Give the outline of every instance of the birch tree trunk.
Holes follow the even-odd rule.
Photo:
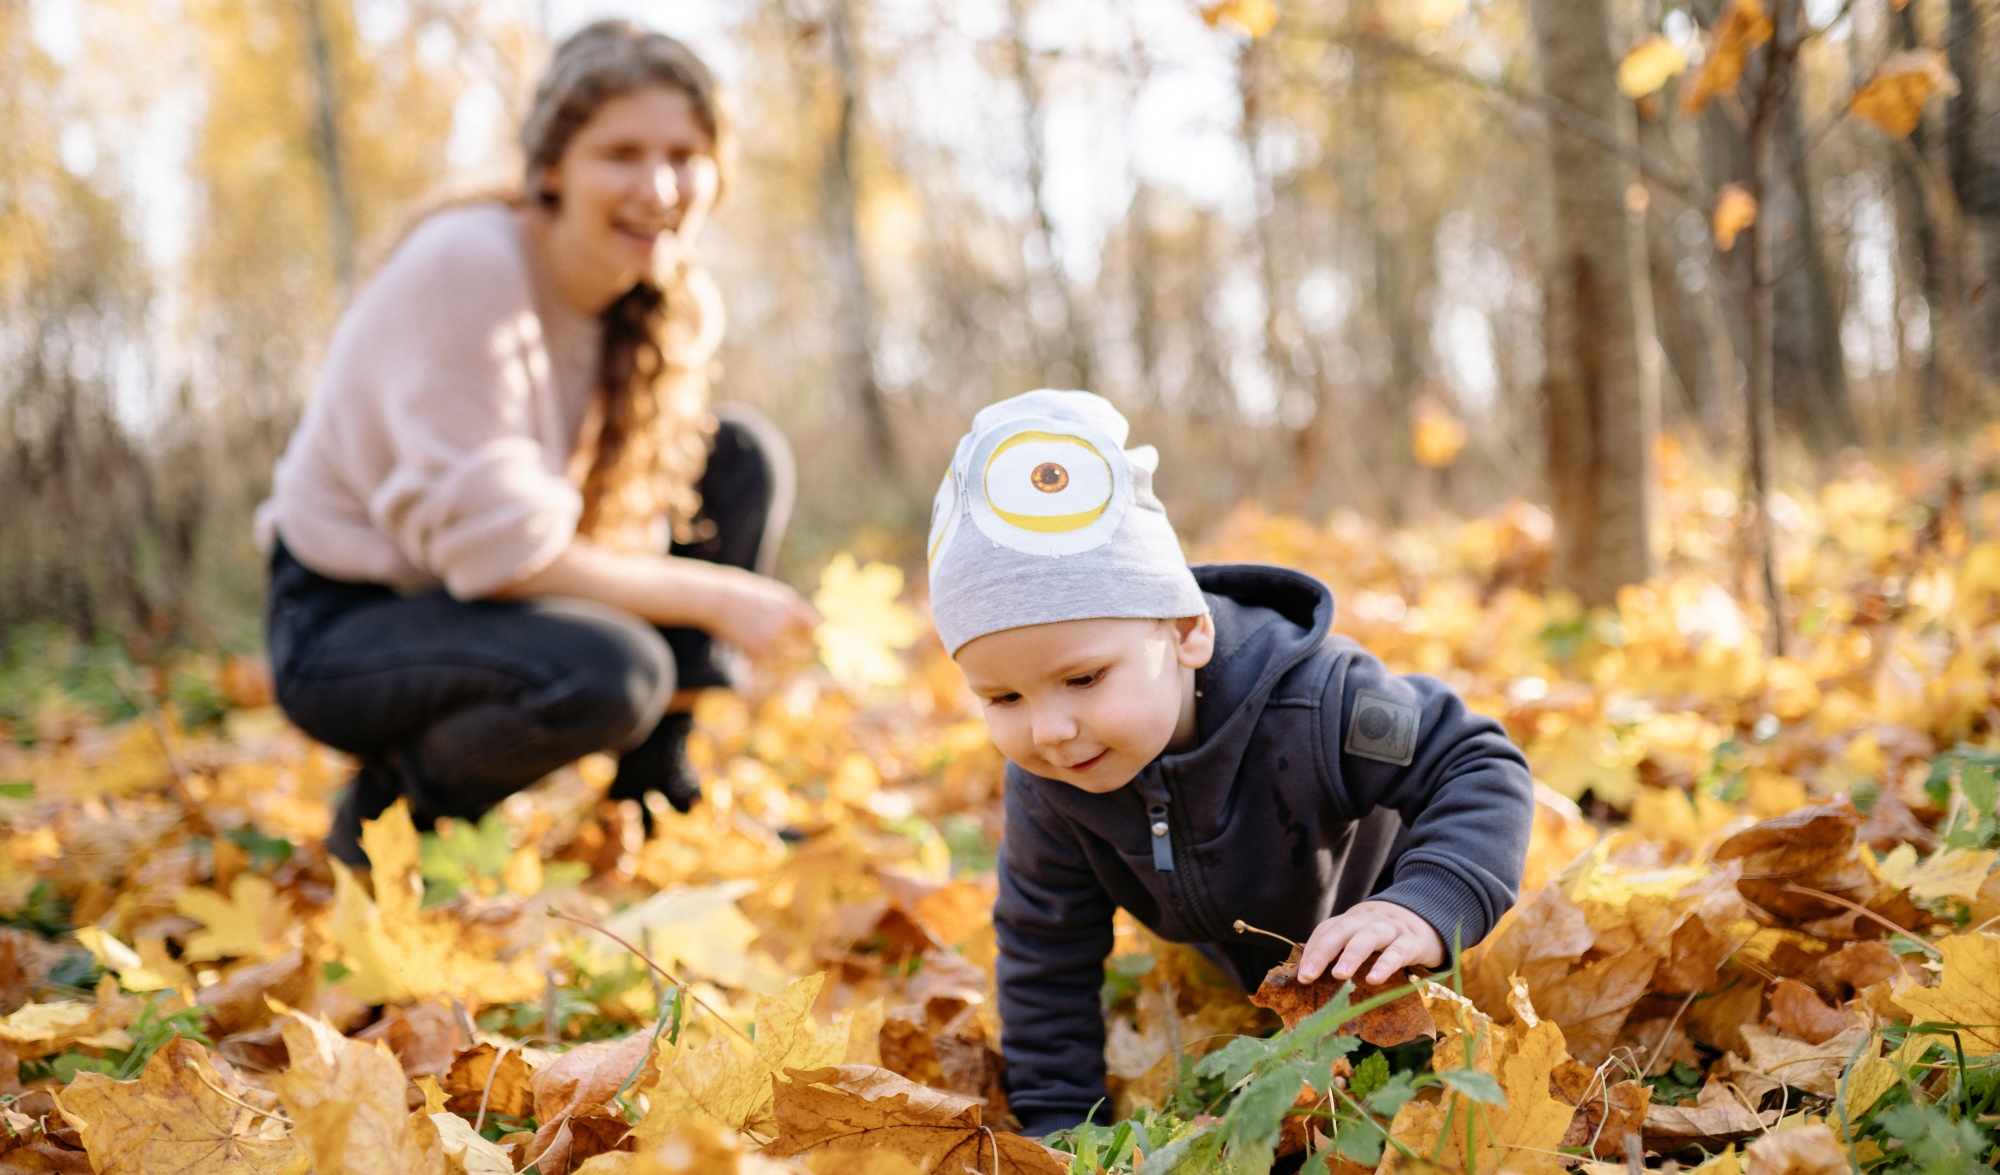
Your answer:
[[[1655,503],[1652,451],[1657,425],[1657,394],[1651,366],[1652,319],[1641,221],[1628,209],[1628,190],[1636,179],[1628,161],[1552,120],[1549,129],[1552,252],[1544,282],[1545,414],[1548,477],[1556,527],[1556,559],[1558,579],[1589,605],[1611,604],[1621,586],[1647,579],[1653,570],[1650,530]],[[1542,87],[1548,94],[1632,138],[1632,111],[1618,91],[1607,0],[1531,0],[1531,15]]]

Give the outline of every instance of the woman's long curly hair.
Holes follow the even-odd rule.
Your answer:
[[[674,249],[659,271],[646,277],[601,313],[602,341],[598,379],[602,422],[582,485],[583,511],[578,532],[623,549],[659,549],[658,523],[663,519],[676,539],[691,540],[700,503],[696,486],[706,463],[714,422],[708,411],[708,371],[722,332],[721,298],[711,278],[683,249]],[[734,142],[717,84],[708,67],[681,41],[622,20],[603,20],[581,29],[560,46],[538,87],[521,131],[528,197],[552,208],[557,198],[540,187],[542,174],[559,160],[575,135],[607,101],[647,86],[662,85],[686,92],[710,141],[725,183]]]

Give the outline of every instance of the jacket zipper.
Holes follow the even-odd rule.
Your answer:
[[[1206,911],[1199,902],[1189,869],[1176,867],[1177,861],[1184,866],[1191,858],[1184,835],[1169,813],[1170,792],[1163,801],[1149,804],[1148,812],[1153,848],[1154,864],[1157,871],[1173,873],[1190,923],[1196,931],[1212,941],[1220,941],[1221,936],[1211,924]],[[1164,777],[1161,789],[1166,790]]]

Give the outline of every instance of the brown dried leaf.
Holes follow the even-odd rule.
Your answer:
[[[1296,944],[1285,961],[1269,971],[1249,1002],[1278,1013],[1289,1031],[1303,1019],[1328,1004],[1344,984],[1325,971],[1311,984],[1301,984],[1296,976],[1304,948]],[[1358,1035],[1362,1040],[1385,1048],[1433,1034],[1432,1018],[1419,995],[1414,991],[1346,1021],[1337,1031],[1342,1035]],[[1364,983],[1357,975],[1348,998],[1353,1005],[1409,982],[1406,977],[1380,986]]]
[[[1822,1122],[1770,1134],[1746,1147],[1746,1175],[1842,1175],[1850,1170],[1849,1152],[1829,1126]]]
[[[1838,1078],[1867,1030],[1854,1024],[1838,1035],[1817,1043],[1808,1043],[1780,1036],[1754,1025],[1746,1025],[1741,1032],[1750,1051],[1749,1065],[1786,1085],[1827,1097],[1836,1096]]]
[[[1629,1080],[1607,1085],[1606,1075],[1569,1059],[1558,1064],[1550,1076],[1551,1093],[1560,1101],[1577,1109],[1561,1142],[1563,1148],[1588,1147],[1600,1158],[1621,1154],[1626,1134],[1639,1130],[1647,1115],[1652,1090],[1642,1082]]]
[[[533,1111],[533,1092],[531,1087],[534,1071],[519,1049],[510,1048],[504,1054],[494,1045],[482,1042],[459,1054],[440,1081],[448,1097],[447,1109],[464,1117],[477,1118],[484,1097],[487,1114],[525,1120]]]
[[[1932,95],[1956,96],[1960,91],[1960,83],[1948,66],[1943,54],[1934,49],[1922,48],[1896,54],[1884,61],[1867,82],[1853,96],[1848,109],[1899,138],[1910,135],[1919,123],[1924,105]]]
[[[302,1155],[279,1121],[241,1105],[260,1094],[216,1070],[202,1046],[178,1037],[155,1053],[137,1081],[121,1082],[95,1072],[82,1074],[60,1094],[62,1115],[77,1128],[93,1169],[104,1175],[270,1175],[293,1168]]]
[[[1503,1014],[1515,975],[1526,981],[1532,993],[1565,975],[1596,939],[1581,907],[1564,895],[1560,884],[1551,882],[1505,915],[1497,931],[1484,942],[1466,953],[1466,994],[1483,1010],[1494,1016]]]
[[[323,1021],[293,1015],[282,1028],[292,1067],[277,1079],[277,1091],[294,1124],[295,1137],[320,1171],[361,1175],[442,1175],[445,1161],[436,1127],[423,1114],[410,1115],[404,1093],[407,1081],[398,1062],[385,1047],[348,1040]]]
[[[304,953],[293,951],[268,962],[237,968],[219,982],[200,989],[195,1002],[213,1009],[207,1015],[207,1027],[216,1036],[233,1035],[269,1024],[272,1015],[268,1001],[274,999],[289,1006],[302,1006],[311,1002],[318,986],[315,969]]]
[[[1732,0],[1717,24],[1706,62],[1684,97],[1684,108],[1693,114],[1702,111],[1712,99],[1733,89],[1742,74],[1749,52],[1772,38],[1775,27],[1758,0]]]
[[[780,1136],[767,1150],[776,1156],[879,1151],[901,1155],[923,1170],[952,1175],[1066,1175],[1071,1159],[1023,1136],[986,1130],[977,1100],[925,1088],[881,1068],[845,1064],[837,1067],[788,1071],[789,1080],[775,1084],[775,1107]]]
[[[1633,1006],[1645,995],[1660,958],[1656,950],[1645,944],[1600,960],[1561,979],[1531,990],[1535,1005],[1541,1016],[1561,1027],[1570,1052],[1584,1064],[1594,1066],[1602,1063],[1610,1053]]]
[[[395,1009],[382,1019],[353,1035],[363,1041],[382,1041],[398,1059],[409,1079],[444,1074],[458,1054],[472,1044],[460,1014],[447,1003],[432,1001]]]
[[[1850,1026],[1848,1017],[1820,1000],[1810,987],[1791,979],[1780,979],[1771,987],[1769,1023],[1783,1031],[1814,1045],[1820,1044],[1838,1035]]]
[[[1760,1115],[1752,1111],[1738,1094],[1731,1091],[1722,1080],[1711,1079],[1698,1094],[1695,1107],[1654,1104],[1647,1106],[1642,1132],[1649,1148],[1665,1151],[1696,1145],[1712,1151],[1727,1143],[1762,1131],[1778,1119],[1778,1110]]]

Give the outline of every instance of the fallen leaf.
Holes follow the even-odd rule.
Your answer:
[[[283,1034],[292,1066],[277,1078],[276,1090],[293,1122],[295,1138],[322,1175],[439,1175],[446,1166],[437,1127],[425,1115],[410,1115],[404,1095],[406,1079],[396,1058],[382,1044],[366,1044],[346,1039],[321,1019],[293,1015],[284,1023]]]
[[[1643,41],[1630,50],[1621,61],[1617,78],[1620,91],[1628,98],[1637,99],[1658,91],[1673,77],[1685,71],[1689,64],[1688,58],[1679,46],[1665,37],[1656,35]]]
[[[372,864],[371,876],[375,896],[371,899],[344,864],[331,862],[337,885],[331,928],[353,972],[345,982],[361,1001],[368,1004],[413,1003],[434,995],[455,994],[474,1003],[498,1003],[529,999],[541,993],[542,975],[526,952],[506,961],[496,957],[498,945],[447,911],[423,909],[419,841],[405,801],[400,799],[378,819],[363,823],[362,842]]]
[[[435,1112],[428,1115],[438,1132],[441,1149],[445,1159],[445,1175],[513,1175],[515,1166],[507,1150],[488,1140],[473,1130],[471,1124],[453,1113]]]
[[[1835,1096],[1839,1077],[1868,1030],[1853,1025],[1838,1035],[1817,1043],[1808,1043],[1777,1035],[1755,1025],[1746,1025],[1741,1032],[1750,1051],[1749,1064],[1786,1085],[1829,1098]]]
[[[1943,54],[1932,48],[1921,48],[1898,53],[1885,60],[1850,100],[1849,110],[1899,138],[1911,134],[1919,123],[1924,105],[1933,95],[1956,96],[1960,91],[1960,83],[1948,66]]]
[[[529,1152],[547,1156],[542,1163],[545,1172],[559,1171],[609,1149],[628,1132],[628,1122],[614,1099],[621,1089],[643,1088],[659,1075],[652,1058],[653,1033],[641,1030],[619,1040],[594,1042],[576,1046],[536,1072],[531,1081],[535,1116],[540,1125]],[[578,1121],[596,1118],[614,1123],[613,1131]],[[569,1143],[555,1154],[557,1134],[566,1129]]]
[[[1295,945],[1286,960],[1269,971],[1249,1002],[1279,1013],[1287,1031],[1296,1027],[1300,1021],[1326,1005],[1345,984],[1333,978],[1329,968],[1310,984],[1299,983],[1297,976],[1304,946]],[[1337,1029],[1338,1034],[1359,1036],[1363,1041],[1382,1047],[1398,1045],[1432,1033],[1432,1020],[1416,990],[1346,1021]],[[1406,978],[1378,986],[1365,983],[1356,976],[1349,994],[1350,1004],[1358,1004],[1409,982]]]
[[[533,1110],[533,1070],[518,1048],[509,1048],[504,1053],[492,1043],[481,1042],[456,1057],[440,1082],[448,1097],[447,1108],[462,1116],[476,1119],[484,1109],[485,1114],[519,1120],[529,1117]]]
[[[1909,1012],[1915,1021],[1959,1024],[1968,1052],[2000,1053],[2000,939],[1985,933],[1948,936],[1934,943],[1943,960],[1938,987],[1924,987],[1905,977],[1894,989],[1894,1001]]]
[[[1746,1175],[1842,1175],[1850,1170],[1850,1161],[1847,1149],[1827,1124],[1819,1123],[1771,1133],[1745,1147]]]
[[[1811,888],[1864,905],[1879,885],[1857,850],[1857,832],[1865,818],[1845,799],[1806,807],[1752,826],[1724,841],[1715,851],[1716,862],[1742,861],[1742,872],[1738,887],[1746,899],[1775,916],[1801,922],[1852,913],[1843,906],[1794,891],[1793,886]]]
[[[906,1158],[920,1169],[955,1175],[1068,1175],[1071,1158],[1017,1134],[995,1132],[985,1127],[979,1103],[975,1099],[928,1089],[879,1067],[843,1066],[791,1071],[776,1087],[777,1138],[767,1150],[780,1156],[851,1152],[887,1152]]]
[[[1771,987],[1769,1022],[1779,1029],[1816,1046],[1838,1035],[1850,1026],[1849,1018],[1841,1012],[1827,1005],[1806,985],[1790,979],[1780,979]]]
[[[730,1037],[718,1036],[696,1051],[680,1053],[662,1067],[657,1079],[645,1087],[649,1101],[649,1112],[633,1131],[642,1147],[657,1147],[675,1121],[691,1114],[737,1131],[769,1124],[773,1079],[790,1067],[823,1067],[840,1062],[848,1049],[848,1027],[841,1023],[815,1031],[809,1014],[826,978],[823,972],[794,983],[777,997],[758,999],[754,1048],[746,1050]]]
[[[130,946],[96,926],[81,926],[75,932],[75,936],[106,970],[115,973],[121,986],[134,993],[175,989],[178,977],[151,966]]]
[[[278,897],[276,888],[269,880],[254,873],[241,873],[232,881],[228,899],[207,888],[191,888],[180,891],[173,899],[176,911],[205,925],[188,938],[182,957],[194,961],[210,961],[235,957],[259,962],[270,957],[269,945],[281,935],[288,920],[288,911]]]
[[[1571,1053],[1585,1065],[1597,1066],[1609,1056],[1634,1005],[1643,997],[1660,959],[1655,949],[1642,944],[1532,989],[1536,1006],[1543,1017],[1556,1023],[1562,1030]]]
[[[858,567],[853,556],[843,552],[834,556],[822,572],[819,589],[812,601],[825,620],[814,633],[822,662],[836,681],[854,686],[893,687],[903,684],[907,673],[898,651],[910,647],[924,628],[915,611],[897,601],[903,586],[903,571],[894,565],[877,562]]]
[[[257,1092],[218,1073],[200,1044],[177,1037],[156,1051],[137,1080],[121,1082],[97,1073],[82,1073],[59,1095],[63,1116],[77,1128],[93,1169],[101,1175],[269,1175],[302,1171],[301,1152],[274,1113],[261,1113],[245,1105]]]
[[[35,1059],[59,1052],[100,1030],[96,1006],[87,1003],[65,1000],[46,1003],[28,1003],[0,1021],[0,1040],[12,1045],[20,1059]]]
[[[1828,954],[1818,961],[1817,967],[1828,976],[1857,990],[1905,975],[1900,956],[1885,943],[1878,940],[1847,944],[1839,950]]]
[[[1771,39],[1775,27],[1758,0],[1732,0],[1717,22],[1706,61],[1684,98],[1685,109],[1693,114],[1704,110],[1712,99],[1733,89],[1741,75],[1750,52]]]
[[[431,1001],[393,1009],[380,1020],[354,1034],[354,1039],[368,1042],[381,1041],[397,1058],[409,1079],[442,1074],[448,1070],[459,1053],[473,1044],[457,1010],[442,1002]]]
[[[1908,890],[1912,897],[1928,900],[1956,898],[1970,902],[1976,899],[2000,855],[2000,851],[1990,850],[1977,851],[1961,848],[1944,849],[1918,861],[1914,847],[1906,844],[1898,847],[1880,862],[1879,868],[1884,880],[1891,885]]]
[[[1713,1151],[1724,1143],[1761,1132],[1777,1121],[1779,1114],[1774,1110],[1760,1115],[1745,1104],[1746,1096],[1730,1090],[1723,1081],[1710,1079],[1699,1092],[1694,1106],[1648,1105],[1641,1130],[1649,1147],[1660,1150],[1679,1149],[1693,1144]]]
[[[196,994],[196,1004],[211,1008],[207,1018],[211,1032],[216,1035],[232,1035],[263,1026],[271,1019],[269,1000],[274,999],[291,1007],[311,1004],[318,987],[318,977],[310,960],[301,952],[293,951],[267,962],[238,967],[217,983],[200,988]]]
[[[1498,929],[1483,943],[1466,953],[1466,992],[1481,1009],[1498,1016],[1506,1006],[1513,978],[1519,976],[1533,992],[1567,975],[1576,961],[1594,945],[1595,937],[1581,907],[1564,895],[1560,883],[1551,882],[1505,915]]]

